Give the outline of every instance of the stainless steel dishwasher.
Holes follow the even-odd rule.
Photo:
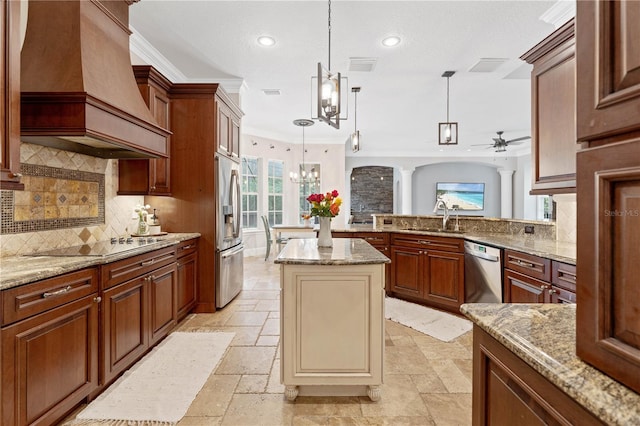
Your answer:
[[[501,249],[476,243],[465,240],[465,303],[473,302],[486,303],[499,303],[503,302],[502,270]]]

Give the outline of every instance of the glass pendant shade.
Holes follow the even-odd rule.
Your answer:
[[[351,148],[354,153],[359,151],[360,149],[360,136],[359,131],[355,131],[355,132],[351,134]]]

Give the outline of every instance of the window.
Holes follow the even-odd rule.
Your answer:
[[[258,173],[258,158],[242,157],[241,163],[242,165],[242,220],[243,228],[258,228],[258,182],[259,178]]]
[[[274,160],[270,160],[268,163],[268,220],[271,225],[283,223],[283,173],[284,165],[282,161]]]

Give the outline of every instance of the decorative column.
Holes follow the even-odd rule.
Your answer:
[[[401,201],[402,209],[400,214],[408,215],[412,214],[412,175],[416,168],[404,169],[406,168],[400,168],[401,180],[402,196]]]
[[[501,218],[512,218],[513,212],[513,176],[514,170],[499,169],[498,172],[501,177]]]

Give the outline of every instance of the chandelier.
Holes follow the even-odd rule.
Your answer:
[[[442,77],[446,77],[447,81],[446,121],[445,123],[439,122],[439,145],[458,145],[458,123],[449,121],[449,81],[450,77],[454,75],[456,71],[445,71],[442,75]]]
[[[297,184],[303,184],[312,183],[319,184],[319,175],[314,166],[307,173],[305,159],[305,128],[314,124],[314,121],[307,119],[295,119],[293,124],[302,128],[302,163],[300,167],[300,175],[296,172],[292,171],[289,174],[290,181]]]

